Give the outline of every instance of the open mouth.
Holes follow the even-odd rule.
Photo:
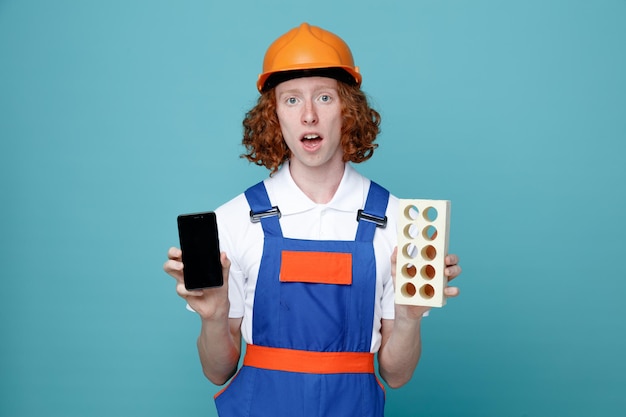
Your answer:
[[[301,140],[301,142],[308,148],[314,148],[318,146],[321,142],[323,138],[316,134],[305,134]]]

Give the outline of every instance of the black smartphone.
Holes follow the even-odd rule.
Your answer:
[[[202,212],[204,213],[182,214],[177,217],[180,244],[182,252],[182,261],[184,265],[184,281],[186,289],[191,290],[223,286],[223,281],[216,216],[214,212]]]

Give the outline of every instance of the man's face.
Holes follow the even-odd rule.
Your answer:
[[[343,150],[340,143],[342,122],[341,104],[337,89],[338,82],[334,79],[323,77],[305,77],[289,80],[279,84],[276,88],[276,110],[284,139],[291,152],[290,165],[292,169],[309,168],[326,168],[343,166]]]

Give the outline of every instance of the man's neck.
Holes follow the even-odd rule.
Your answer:
[[[302,169],[302,167],[290,165],[290,173],[295,183],[304,193],[308,197],[314,202],[318,204],[325,204],[331,201],[335,194],[342,180],[345,170],[345,162],[340,164],[334,164],[330,167],[327,166],[323,167],[310,168]]]

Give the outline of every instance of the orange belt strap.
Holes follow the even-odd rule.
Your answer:
[[[374,373],[374,354],[367,352],[319,352],[269,347],[247,344],[243,365],[264,369],[292,372],[321,374],[352,373]]]

